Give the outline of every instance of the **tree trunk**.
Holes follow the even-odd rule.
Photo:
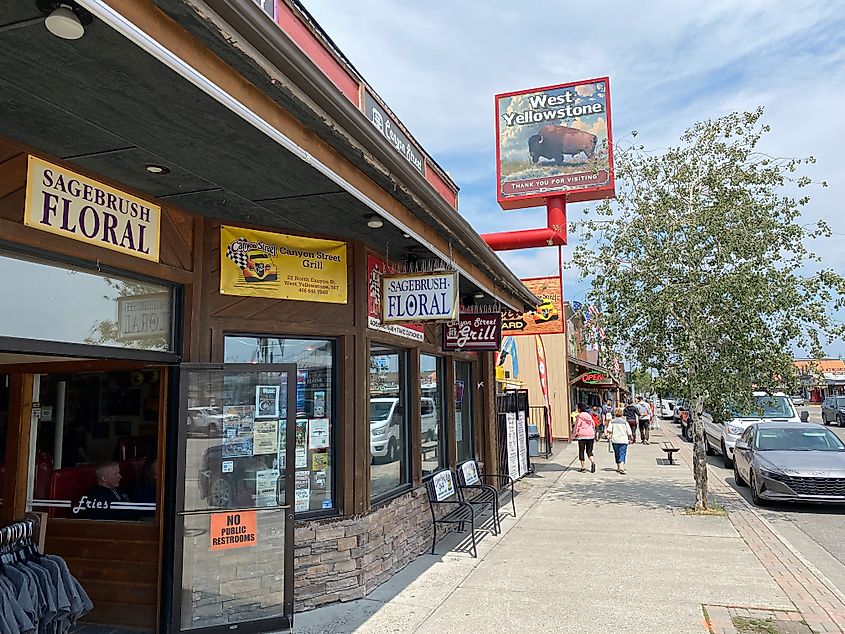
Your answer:
[[[690,413],[692,420],[692,425],[694,445],[693,458],[693,470],[696,496],[695,511],[703,511],[708,509],[708,476],[703,423],[701,416],[703,409],[703,398],[695,395],[692,400],[692,406]]]

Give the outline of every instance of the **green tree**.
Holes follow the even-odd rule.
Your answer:
[[[758,146],[770,129],[762,122],[763,108],[752,112],[736,113],[695,124],[681,136],[681,144],[662,153],[649,153],[640,145],[617,152],[617,200],[604,202],[572,229],[583,236],[572,263],[593,280],[592,300],[601,304],[603,325],[612,346],[623,351],[634,365],[655,370],[659,387],[692,403],[697,511],[707,509],[707,475],[701,416],[705,408],[719,418],[731,407],[752,407],[751,391],[795,382],[796,374],[791,351],[796,345],[820,357],[824,343],[843,335],[843,327],[832,314],[843,306],[844,279],[832,270],[821,268],[819,257],[807,248],[812,239],[831,235],[827,223],[802,224],[801,209],[810,201],[804,192],[813,182],[801,172],[814,158],[776,158],[763,153]]]

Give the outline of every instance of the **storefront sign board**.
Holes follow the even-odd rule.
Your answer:
[[[246,547],[256,546],[258,536],[257,531],[257,511],[241,511],[239,512],[231,512],[215,513],[210,515],[210,550],[223,550]]]
[[[154,262],[159,262],[159,247],[161,208],[152,203],[34,156],[29,155],[28,164],[24,222],[26,226]]]
[[[478,314],[461,314],[458,321],[443,325],[443,349],[455,351],[498,351],[501,341],[501,313],[480,313]]]
[[[117,340],[123,341],[153,338],[169,337],[171,333],[171,322],[172,310],[170,293],[155,293],[157,294],[136,295],[117,298],[118,322],[118,331]]]
[[[562,288],[561,281],[559,276],[540,278],[531,278],[521,280],[530,291],[542,301],[535,310],[523,313],[512,311],[503,311],[502,322],[502,336],[554,334],[564,333],[565,323],[562,296]]]
[[[421,174],[424,173],[424,161],[423,154],[401,129],[394,118],[387,113],[379,104],[369,91],[364,90],[364,111],[369,121],[389,142],[394,149],[413,167]]]
[[[456,319],[458,307],[458,279],[456,271],[396,275],[382,275],[382,322],[387,323],[410,321],[452,321]]]
[[[399,336],[416,341],[424,341],[424,326],[419,324],[403,323],[396,323],[386,324],[382,322],[382,276],[387,273],[395,273],[394,269],[383,260],[373,255],[368,255],[367,261],[368,271],[368,325],[370,329]]]
[[[346,244],[339,241],[316,239],[227,226],[221,226],[221,253],[220,294],[343,304],[347,303],[347,259]]]
[[[565,196],[567,201],[574,202],[614,197],[609,80],[604,78],[593,79],[496,95],[497,180],[498,184],[497,199],[501,207],[506,210],[538,206],[552,196]]]
[[[585,372],[570,382],[573,384],[579,382],[589,385],[598,385],[605,386],[614,384],[613,379],[607,374],[599,372]]]

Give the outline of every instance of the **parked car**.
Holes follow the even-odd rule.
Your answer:
[[[399,459],[399,454],[401,446],[400,437],[403,415],[399,397],[375,397],[370,399],[370,415],[371,451],[373,462],[380,463],[394,462]],[[431,441],[437,439],[438,429],[438,419],[435,399],[428,397],[421,397],[420,405],[421,417],[421,433],[424,441]]]
[[[809,412],[802,412],[800,418],[790,400],[783,392],[770,393],[764,392],[754,392],[753,396],[756,406],[749,412],[734,412],[730,418],[723,422],[717,420],[709,413],[704,413],[702,417],[704,425],[706,455],[722,454],[724,466],[728,468],[733,468],[734,446],[736,441],[751,424],[758,423],[799,423],[806,422],[809,417]]]
[[[792,400],[793,405],[800,406],[804,406],[805,404],[805,400],[803,396],[801,395],[794,395],[790,397],[791,402]]]
[[[221,436],[224,425],[222,424],[227,417],[222,413],[221,408],[206,406],[188,408],[187,425],[187,430],[189,434],[205,434],[211,437]]]
[[[672,419],[674,415],[675,401],[668,399],[661,399],[660,402],[659,414],[661,419],[667,420],[668,419]]]
[[[821,411],[823,424],[830,424],[835,422],[840,426],[845,426],[845,396],[829,396],[823,400]]]
[[[769,501],[785,501],[845,503],[845,444],[833,433],[819,424],[780,424],[762,423],[749,426],[735,444],[734,475],[737,485],[750,486],[752,499],[755,504],[762,505]]]
[[[421,432],[423,441],[432,441],[437,440],[438,434],[438,419],[435,401],[433,398],[421,397]]]

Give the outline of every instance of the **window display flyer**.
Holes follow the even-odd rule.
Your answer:
[[[329,456],[327,452],[314,452],[312,455],[312,471],[320,471],[326,469],[328,466],[329,460]]]
[[[279,420],[257,420],[254,425],[253,442],[254,455],[277,454],[279,447]]]
[[[313,397],[313,415],[317,418],[321,418],[325,416],[325,391],[320,390],[314,392]]]
[[[277,489],[280,473],[278,469],[257,470],[255,475],[256,487],[255,506],[277,506]]]
[[[277,385],[259,385],[255,387],[255,403],[256,419],[269,418],[279,418],[279,399],[280,387]]]
[[[223,426],[223,441],[222,454],[223,458],[253,456],[254,406],[223,406],[224,417]]]
[[[312,450],[325,448],[329,447],[329,419],[310,419],[308,422],[308,447]]]
[[[310,471],[297,471],[295,477],[295,512],[303,512],[309,510],[310,502]]]
[[[295,440],[296,438],[295,457],[295,469],[307,469],[308,465],[307,458],[307,447],[306,443],[307,429],[307,419],[298,419],[296,423]]]

